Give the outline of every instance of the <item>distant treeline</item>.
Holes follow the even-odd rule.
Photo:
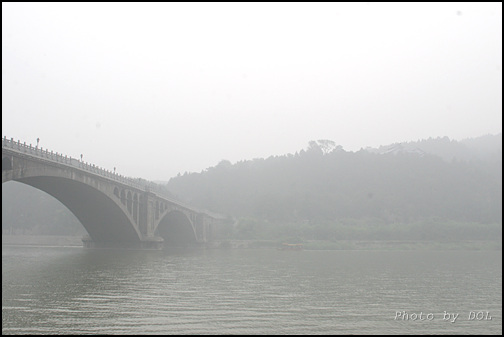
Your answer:
[[[498,135],[460,142],[451,141],[446,137],[348,153],[331,141],[312,141],[307,148],[295,154],[243,161],[233,164],[226,160],[200,173],[187,173],[171,179],[167,186],[172,193],[187,203],[232,216],[239,221],[228,226],[223,235],[233,238],[258,238],[287,235],[313,239],[447,239],[492,238],[502,232],[502,136]]]
[[[230,216],[227,222],[215,230],[218,237],[228,239],[274,239],[289,238],[297,240],[325,239],[330,240],[428,240],[487,239],[500,238],[502,231],[502,134],[455,142],[446,137],[392,145],[352,152],[347,152],[333,142],[327,140],[310,142],[307,148],[294,154],[242,161],[234,164],[224,160],[217,165],[199,173],[187,173],[171,179],[165,187],[182,202]],[[8,183],[2,187],[2,233],[23,232],[37,234],[64,234],[84,233],[83,227],[63,205],[45,193],[20,184]]]

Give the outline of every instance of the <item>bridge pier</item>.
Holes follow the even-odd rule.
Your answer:
[[[139,225],[141,234],[149,239],[154,236],[154,228],[156,219],[155,218],[155,206],[156,197],[151,191],[146,191],[141,194],[141,199],[140,208]]]

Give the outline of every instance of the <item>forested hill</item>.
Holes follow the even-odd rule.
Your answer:
[[[458,142],[443,138],[431,139],[414,143],[393,144],[385,147],[348,152],[330,141],[311,141],[308,148],[295,154],[243,161],[233,164],[226,160],[200,173],[185,174],[171,179],[168,184],[168,189],[182,200],[197,206],[238,217],[247,217],[278,222],[333,222],[343,219],[374,219],[382,223],[410,223],[426,220],[486,223],[502,223],[502,134]]]

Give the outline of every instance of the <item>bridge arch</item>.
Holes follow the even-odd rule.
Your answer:
[[[54,197],[71,211],[84,227],[93,241],[98,242],[115,242],[119,243],[126,242],[140,242],[140,234],[119,204],[111,198],[105,193],[85,183],[63,177],[39,175],[41,176],[31,176],[12,180],[34,187],[43,191]]]
[[[127,208],[129,213],[132,214],[132,195],[130,190],[128,190],[127,195]]]
[[[133,218],[136,224],[138,225],[138,208],[139,204],[138,201],[138,197],[137,193],[134,193],[133,200]]]
[[[127,178],[97,167],[79,160],[36,147],[28,146],[4,137],[2,141],[2,182],[15,181],[29,185],[51,195],[70,210],[91,236],[91,240],[83,240],[86,247],[108,246],[107,243],[127,243],[127,247],[131,247],[131,242],[138,242],[140,247],[158,247],[165,237],[167,243],[173,242],[178,243],[204,242],[208,239],[207,232],[210,219],[216,219],[213,215],[203,213],[181,204],[164,195],[166,191],[157,189],[155,184],[146,184],[136,179]]]
[[[120,195],[121,203],[124,205],[126,205],[126,197],[125,190],[123,189],[121,189],[121,197]]]
[[[7,170],[12,170],[12,161],[9,157],[5,157],[3,158],[2,159],[2,171]]]
[[[196,233],[193,224],[189,218],[184,212],[178,210],[174,210],[167,213],[160,221],[156,229],[155,233],[164,239],[165,245],[176,246],[191,244],[198,242],[197,241]]]

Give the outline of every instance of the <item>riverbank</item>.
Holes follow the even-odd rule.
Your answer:
[[[502,250],[502,240],[475,240],[453,241],[423,241],[373,240],[308,240],[302,243],[304,250]],[[51,246],[83,246],[82,236],[20,235],[2,235],[2,245],[28,245]],[[264,248],[275,249],[281,247],[282,243],[276,240],[218,240],[206,243],[206,248],[213,249],[245,249]]]

